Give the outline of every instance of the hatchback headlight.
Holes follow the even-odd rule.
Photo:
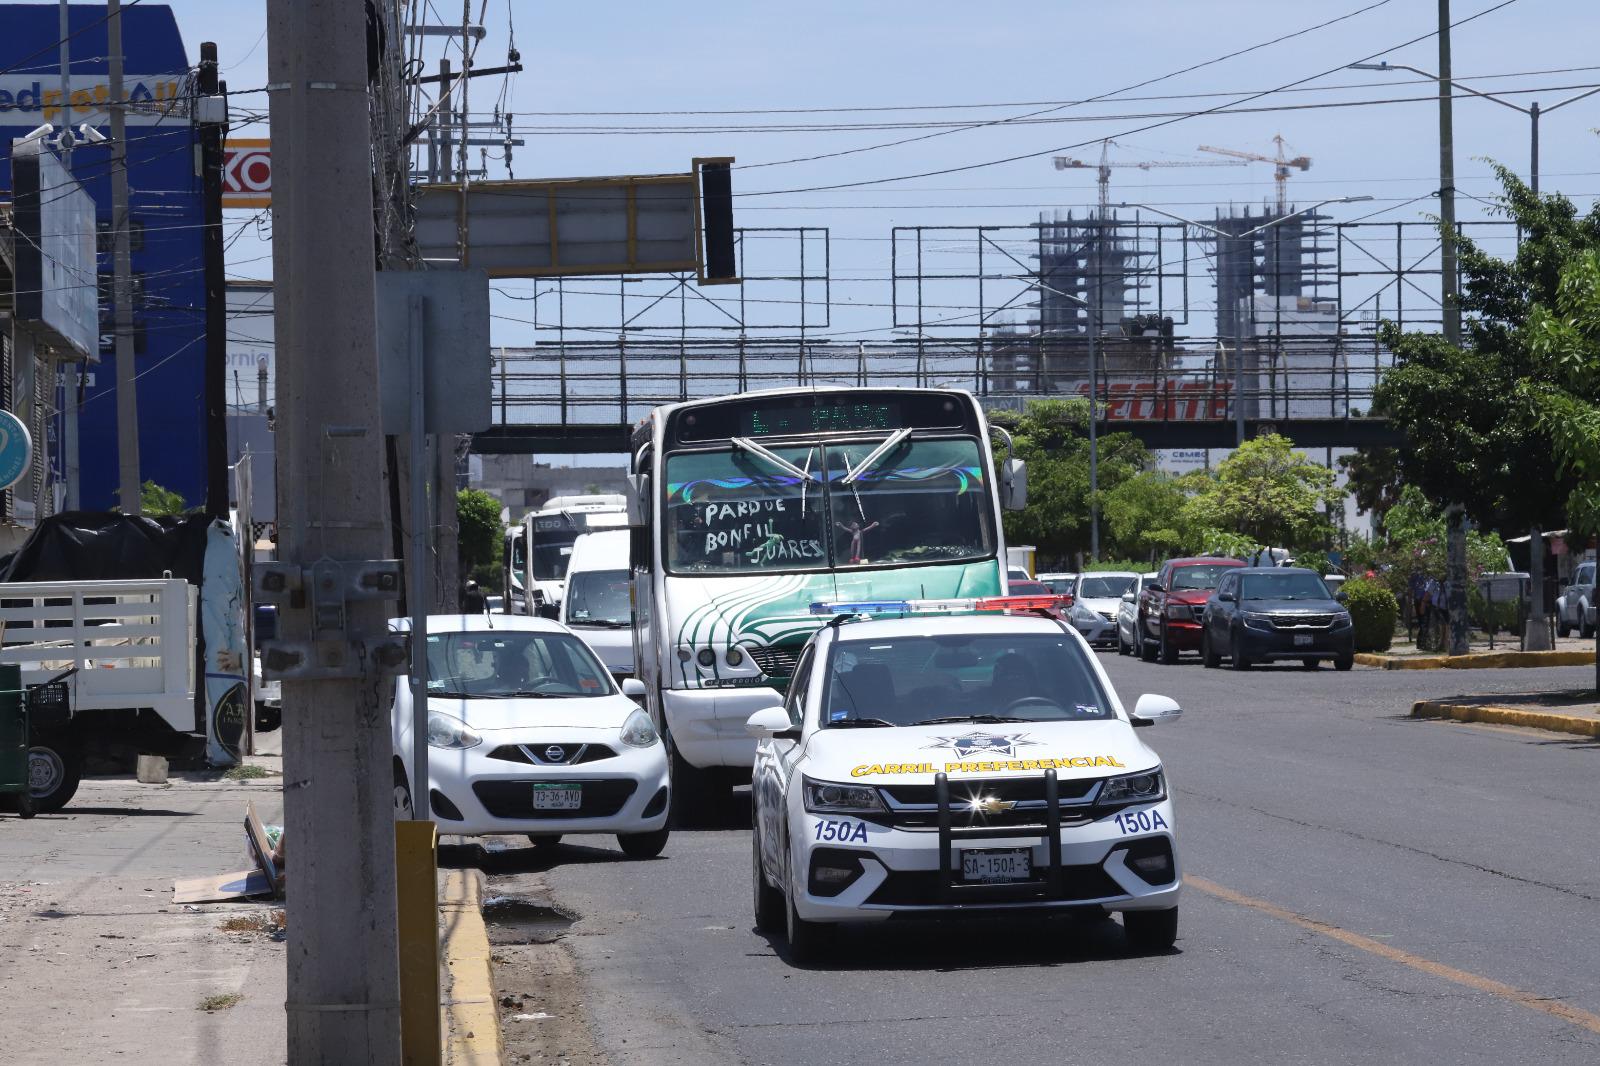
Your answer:
[[[427,741],[430,747],[457,750],[470,748],[482,743],[482,737],[463,721],[441,712],[431,711],[428,716],[427,727]]]
[[[634,747],[647,748],[658,743],[659,737],[652,720],[646,712],[641,709],[635,709],[625,722],[621,732],[621,739],[623,743]]]
[[[1106,779],[1096,800],[1100,805],[1156,802],[1166,798],[1164,774],[1160,766],[1150,770]]]
[[[805,810],[812,813],[863,814],[877,814],[886,811],[876,787],[866,785],[837,783],[803,778],[803,793]]]

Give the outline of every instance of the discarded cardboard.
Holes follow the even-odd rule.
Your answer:
[[[281,895],[283,888],[283,873],[275,858],[275,850],[253,804],[249,801],[246,810],[244,826],[248,850],[255,861],[257,868],[191,879],[174,881],[174,904],[224,901],[245,898]]]

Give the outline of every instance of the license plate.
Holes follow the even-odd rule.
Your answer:
[[[1027,881],[1032,877],[1031,852],[1027,849],[997,849],[993,850],[969,850],[961,852],[962,879],[971,882],[1010,882]]]
[[[1313,636],[1310,634],[1295,634],[1293,638],[1293,642],[1295,646],[1310,646],[1313,642]]]
[[[533,810],[578,810],[581,806],[581,786],[556,784],[535,784],[533,786]]]

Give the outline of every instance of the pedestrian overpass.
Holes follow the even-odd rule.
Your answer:
[[[1337,348],[1308,353],[1246,352],[1238,362],[1183,351],[1144,359],[1120,358],[1112,368],[1097,367],[1091,384],[1082,348],[1018,352],[1013,344],[1002,350],[981,336],[968,341],[952,340],[839,344],[804,340],[601,341],[494,350],[493,426],[473,438],[473,451],[486,454],[624,453],[631,428],[658,405],[740,392],[800,386],[900,386],[961,388],[973,392],[990,411],[1018,410],[1032,401],[1095,396],[1099,433],[1129,432],[1153,449],[1230,448],[1242,438],[1278,432],[1305,448],[1342,448],[1400,444],[1403,437],[1384,419],[1370,415],[1374,386],[1386,365],[1370,347],[1359,355]]]

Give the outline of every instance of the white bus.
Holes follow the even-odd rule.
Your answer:
[[[619,493],[551,497],[540,509],[525,516],[521,523],[507,531],[504,556],[506,613],[556,617],[564,594],[566,574],[574,542],[583,532],[627,527],[627,498]]]
[[[1001,508],[1020,508],[1026,501],[1026,472],[1004,431],[990,427],[978,402],[968,392],[936,389],[804,388],[754,393],[657,407],[633,434],[630,478],[636,674],[646,685],[649,710],[667,738],[673,765],[675,802],[702,811],[751,773],[755,743],[744,730],[748,716],[772,699],[754,688],[786,689],[802,646],[823,619],[810,610],[815,601],[999,596],[1007,590]],[[1009,457],[997,464],[990,434],[1002,437]]]

